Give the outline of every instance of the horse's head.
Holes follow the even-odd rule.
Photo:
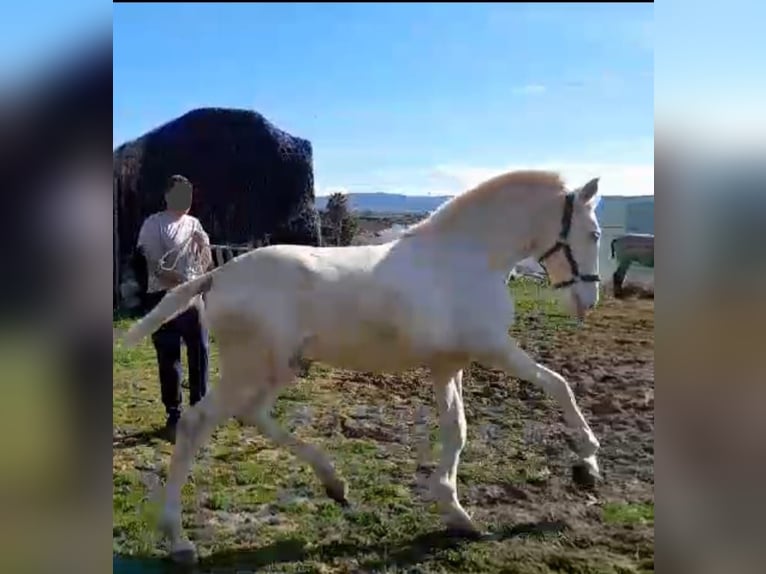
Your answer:
[[[582,321],[587,311],[597,305],[599,294],[599,247],[601,234],[595,211],[598,188],[598,177],[550,203],[546,210],[544,223],[541,227],[538,253],[540,262],[544,267],[554,288],[561,290],[564,296],[564,301],[571,313]]]

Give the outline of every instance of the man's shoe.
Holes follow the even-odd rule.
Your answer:
[[[163,430],[162,433],[165,439],[172,444],[175,444],[176,438],[176,427],[177,429],[178,418],[174,417],[169,417]]]

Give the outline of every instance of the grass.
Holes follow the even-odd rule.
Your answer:
[[[652,525],[654,521],[654,503],[640,503],[632,504],[628,503],[612,502],[603,506],[603,520],[608,523],[625,525],[640,524]]]
[[[286,427],[327,451],[349,484],[352,509],[344,510],[328,500],[310,469],[282,449],[276,449],[254,430],[231,422],[221,427],[199,457],[183,493],[185,527],[200,549],[204,567],[224,571],[309,572],[454,572],[525,573],[570,572],[588,573],[637,572],[651,568],[653,552],[644,539],[639,548],[618,541],[625,529],[653,523],[653,509],[629,503],[599,501],[595,518],[586,523],[566,509],[587,512],[588,500],[581,495],[565,494],[554,477],[566,476],[568,462],[547,452],[544,444],[529,441],[525,427],[530,408],[545,409],[554,429],[559,417],[548,399],[538,393],[532,408],[517,399],[507,377],[475,366],[466,373],[465,388],[470,440],[460,463],[458,492],[465,506],[492,535],[476,543],[445,537],[432,502],[423,498],[424,473],[415,464],[414,412],[421,404],[430,408],[429,435],[438,437],[430,388],[420,372],[379,376],[335,370],[316,363],[278,401],[274,413]],[[155,536],[156,497],[165,477],[171,447],[151,434],[164,423],[153,348],[146,340],[137,349],[114,349],[114,512],[113,547],[123,567],[137,560],[150,565],[165,553],[164,543]],[[547,349],[574,332],[574,325],[547,293],[531,282],[521,280],[512,285],[519,313],[514,333],[527,348]],[[593,528],[616,532],[618,543],[593,534]],[[211,381],[217,380],[216,344],[212,344]],[[542,509],[550,497],[561,502],[561,512]],[[130,321],[119,321],[114,329],[125,329]]]

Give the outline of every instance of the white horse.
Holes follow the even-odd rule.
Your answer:
[[[510,270],[507,276],[506,281],[507,284],[519,277],[530,277],[541,280],[545,278],[545,271],[543,267],[536,258],[530,257],[519,262]]]
[[[269,414],[280,390],[292,381],[301,357],[352,370],[398,372],[424,366],[430,369],[438,407],[442,449],[440,463],[431,480],[431,489],[447,526],[470,535],[479,532],[457,498],[456,481],[459,457],[467,439],[462,390],[463,370],[472,360],[543,387],[556,400],[575,435],[572,445],[578,460],[576,470],[592,484],[600,476],[596,456],[599,444],[577,405],[569,384],[561,375],[537,363],[509,337],[508,330],[514,319],[514,306],[504,282],[509,267],[532,255],[543,261],[554,287],[560,288],[569,311],[580,319],[598,302],[598,259],[600,230],[594,209],[598,178],[569,193],[556,173],[521,171],[502,174],[448,201],[397,239],[381,245],[322,248],[281,244],[257,249],[170,291],[163,300],[125,335],[125,345],[133,345],[204,295],[204,318],[219,342],[221,381],[198,404],[185,412],[179,423],[167,481],[161,527],[169,539],[171,556],[195,559],[195,546],[182,534],[181,493],[196,454],[217,425],[234,416],[257,427],[266,436],[312,466],[330,498],[347,505],[347,488],[324,452],[292,435]]]

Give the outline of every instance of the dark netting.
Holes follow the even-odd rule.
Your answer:
[[[255,111],[206,108],[192,111],[118,148],[114,154],[115,195],[117,199],[115,243],[121,266],[130,266],[138,233],[143,220],[150,214],[163,208],[164,186],[169,176],[181,173],[193,182],[194,194],[191,213],[200,219],[214,244],[258,246],[265,243],[321,244],[319,218],[314,203],[313,156],[311,143],[280,130]]]

